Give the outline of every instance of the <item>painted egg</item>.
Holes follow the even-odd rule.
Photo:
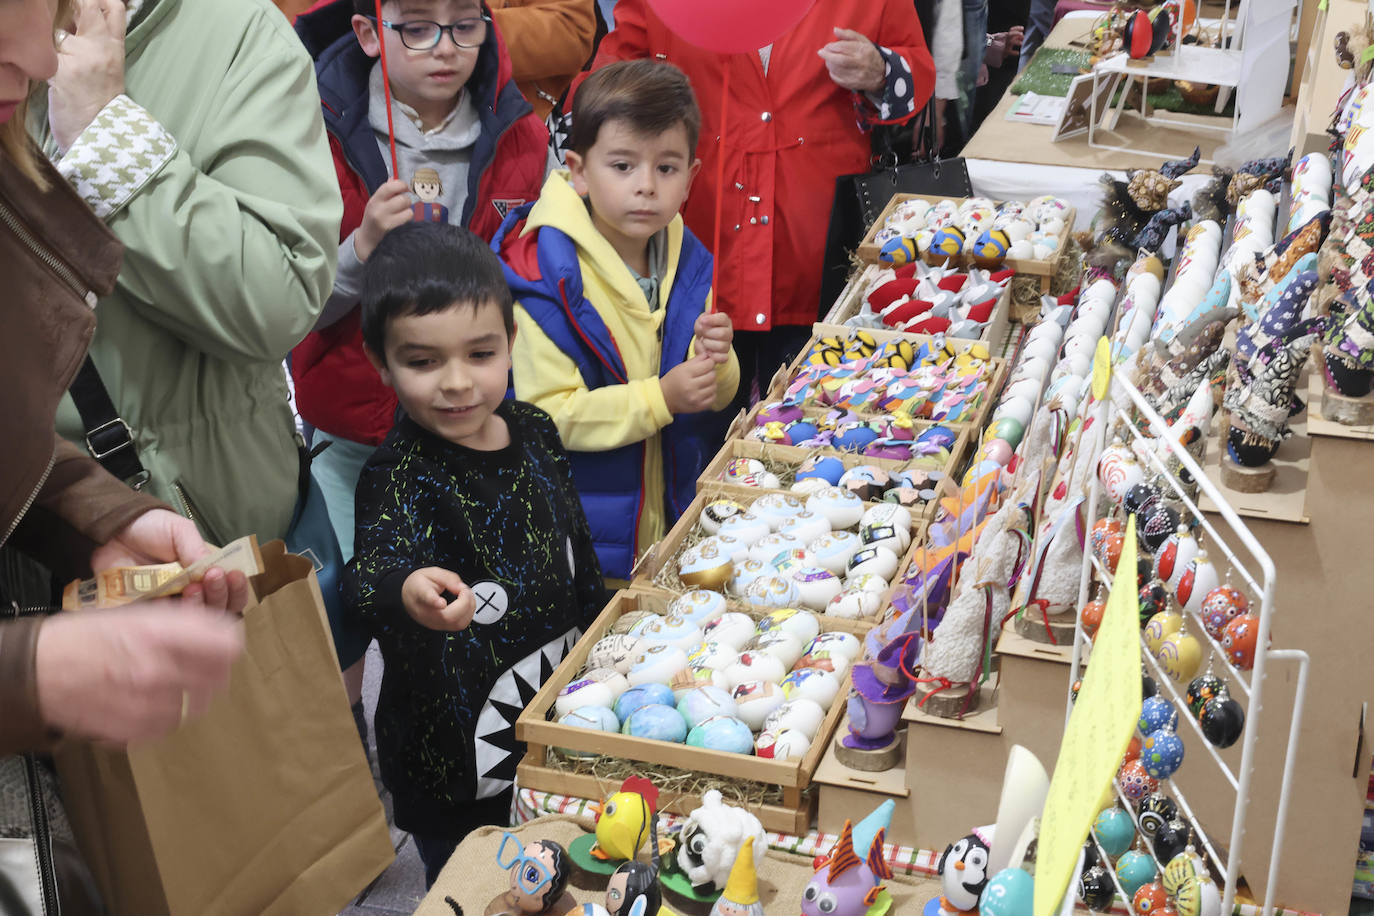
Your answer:
[[[1171,701],[1159,696],[1146,698],[1143,702],[1141,714],[1138,723],[1138,730],[1143,735],[1148,735],[1162,728],[1176,728],[1177,722],[1177,711]]]
[[[790,491],[796,494],[800,497],[806,498],[832,485],[822,478],[809,478],[795,481],[790,487]]]
[[[905,553],[911,542],[910,534],[906,529],[888,524],[869,524],[860,526],[860,539],[866,547],[884,547],[899,555]]]
[[[680,647],[685,651],[698,645],[702,638],[702,632],[695,624],[680,615],[670,614],[649,621],[645,626],[637,628],[632,634],[644,641],[668,643]]]
[[[1115,871],[1122,888],[1128,896],[1132,896],[1144,885],[1156,879],[1158,871],[1154,861],[1148,853],[1131,850],[1125,853],[1117,860]]]
[[[989,262],[1000,262],[1006,255],[1011,242],[1007,232],[1000,229],[990,229],[982,232],[974,241],[972,252],[974,256]]]
[[[799,550],[803,549],[803,544],[791,535],[780,532],[774,532],[757,541],[749,549],[747,555],[749,559],[754,559],[772,565],[772,559],[781,552],[794,549]]]
[[[1168,779],[1178,770],[1184,759],[1184,743],[1172,730],[1165,728],[1147,735],[1143,741],[1140,760],[1150,776],[1158,780]]]
[[[1162,498],[1163,494],[1159,486],[1148,482],[1142,482],[1128,490],[1122,500],[1122,508],[1127,514],[1136,516],[1138,528],[1152,514]]]
[[[727,612],[703,628],[703,640],[718,642],[738,652],[754,637],[754,622],[748,615],[738,612]]]
[[[745,651],[752,651],[771,655],[778,659],[786,671],[791,669],[805,652],[805,644],[795,635],[779,630],[775,630],[755,636],[747,646]]]
[[[784,493],[773,493],[759,497],[750,507],[750,512],[767,523],[772,531],[777,531],[783,522],[803,511],[803,502],[794,496]]]
[[[1179,810],[1175,801],[1168,796],[1158,792],[1151,792],[1137,802],[1137,811],[1141,832],[1151,840],[1161,826],[1178,817]]]
[[[832,673],[816,668],[804,668],[791,672],[781,683],[784,696],[788,700],[801,698],[813,700],[824,708],[829,708],[838,694],[840,686],[840,679]]]
[[[777,630],[791,634],[802,640],[804,645],[815,639],[820,631],[820,623],[814,613],[794,608],[783,608],[769,614],[757,623],[757,633],[763,634]]]
[[[1104,536],[1099,544],[1094,545],[1093,553],[1110,574],[1114,574],[1124,546],[1124,535],[1120,533],[1111,533]]]
[[[898,268],[914,261],[917,255],[917,247],[914,239],[898,236],[887,240],[882,246],[879,253],[879,260]]]
[[[797,446],[815,439],[819,433],[819,429],[815,423],[804,419],[800,419],[785,425],[782,440],[782,444]]]
[[[1129,849],[1135,837],[1135,826],[1131,815],[1122,808],[1114,806],[1105,809],[1097,815],[1092,827],[1092,831],[1108,856],[1115,859]]]
[[[864,546],[859,535],[849,531],[836,531],[822,536],[811,542],[808,547],[818,565],[837,575],[843,574],[851,558]]]
[[[664,615],[654,613],[646,612],[639,616],[629,628],[628,635],[639,641],[640,635],[646,628],[658,626],[664,620]],[[639,649],[643,649],[645,647],[640,645]]]
[[[1151,881],[1139,888],[1132,897],[1132,907],[1136,916],[1158,916],[1159,912],[1169,907],[1169,897],[1162,884],[1157,881]]]
[[[1171,610],[1167,610],[1151,616],[1144,629],[1144,640],[1147,648],[1153,655],[1158,656],[1164,640],[1178,632],[1184,622],[1181,615]]]
[[[1089,536],[1089,544],[1092,551],[1100,557],[1100,547],[1107,535],[1124,535],[1124,525],[1120,519],[1112,518],[1102,518],[1095,523]]]
[[[868,508],[860,520],[860,526],[875,525],[889,525],[901,529],[909,534],[913,524],[910,510],[905,507],[891,503],[885,503]]]
[[[803,758],[810,748],[811,738],[799,731],[791,729],[776,731],[765,728],[759,734],[754,746],[757,756],[767,759],[783,760]]]
[[[1093,912],[1104,912],[1109,909],[1114,898],[1115,886],[1104,866],[1099,864],[1083,872],[1078,879],[1078,895],[1087,909]]]
[[[826,568],[807,566],[793,572],[791,578],[796,590],[799,602],[806,608],[817,611],[823,611],[830,600],[842,592],[843,585],[840,579]]]
[[[596,731],[609,732],[619,732],[621,724],[612,710],[603,706],[580,707],[560,716],[559,724]],[[590,757],[598,755],[591,752],[581,752],[568,749],[561,749],[566,755]]]
[[[1180,889],[1187,884],[1208,873],[1206,861],[1190,846],[1166,862],[1161,879],[1165,889],[1170,895],[1177,895]]]
[[[769,561],[778,576],[789,579],[801,570],[817,566],[813,555],[807,550],[803,548],[795,548],[780,551],[774,554]],[[797,603],[801,603],[799,599]]]
[[[614,711],[619,720],[624,723],[636,710],[649,705],[675,705],[673,691],[665,684],[651,683],[632,687],[615,702]]]
[[[669,613],[680,615],[699,627],[725,611],[727,606],[724,597],[718,592],[702,589],[694,589],[675,597],[668,607]]]
[[[1120,465],[1132,456],[1130,449],[1124,444],[1120,438],[1115,438],[1110,445],[1104,448],[1098,460],[1097,469],[1099,479],[1105,490],[1109,485],[1109,480],[1114,480],[1121,476]],[[1122,488],[1123,493],[1130,488]]]
[[[960,230],[951,226],[936,231],[931,239],[929,250],[931,263],[938,263],[956,257],[962,253],[965,242],[965,236]]]
[[[647,610],[636,609],[625,612],[610,625],[610,635],[626,635],[645,618],[659,616]]]
[[[627,676],[632,687],[651,683],[667,684],[673,675],[687,668],[687,655],[683,649],[675,645],[667,643],[653,643],[642,649],[636,657]]]
[[[748,584],[741,596],[746,603],[755,608],[780,608],[798,604],[798,594],[795,585],[791,579],[780,575],[763,575]]]
[[[1233,619],[1249,610],[1249,603],[1244,593],[1228,585],[1223,585],[1212,589],[1203,598],[1200,614],[1208,634],[1218,641],[1222,639],[1226,625]]]
[[[772,528],[767,521],[749,512],[731,516],[720,525],[720,535],[733,537],[747,548],[772,532]]]
[[[708,538],[683,552],[678,564],[679,578],[686,586],[720,590],[731,579],[734,569],[732,559],[727,556],[719,543]]]
[[[735,565],[733,575],[730,581],[730,591],[736,595],[743,595],[748,586],[756,579],[765,575],[776,575],[776,568],[766,560],[754,558],[749,558],[743,562]]]
[[[1202,656],[1201,646],[1196,638],[1183,629],[1163,639],[1155,656],[1166,674],[1176,682],[1188,681],[1195,675],[1201,664]]]
[[[709,535],[718,534],[722,523],[729,518],[748,511],[744,505],[732,499],[716,499],[706,504],[703,508],[699,521],[700,527]]]
[[[818,668],[841,677],[850,668],[850,660],[845,655],[824,650],[820,650],[802,656],[794,666],[793,670],[798,670],[804,668]]]
[[[1192,830],[1187,821],[1181,818],[1175,818],[1159,827],[1152,840],[1152,848],[1158,861],[1167,863],[1180,853],[1185,851],[1192,838]]]
[[[1191,712],[1195,718],[1199,716],[1206,703],[1214,697],[1226,695],[1226,687],[1224,682],[1209,671],[1193,679],[1189,684],[1186,691],[1185,697]]]
[[[688,665],[694,667],[704,667],[714,670],[723,671],[737,660],[739,651],[724,642],[709,640],[704,642],[688,655]]]
[[[652,704],[636,709],[622,725],[621,732],[629,736],[677,743],[683,742],[687,732],[686,723],[673,706],[661,704]]]
[[[1259,623],[1258,617],[1250,613],[1245,613],[1234,618],[1225,627],[1221,641],[1222,647],[1230,663],[1240,670],[1250,670],[1254,664],[1257,647]]]
[[[1179,577],[1175,589],[1175,597],[1187,612],[1200,613],[1204,596],[1217,586],[1219,579],[1216,567],[1209,559],[1206,551],[1200,550]]]
[[[696,666],[689,663],[688,667],[674,675],[670,680],[669,685],[674,697],[675,705],[690,690],[705,686],[712,686],[728,690],[728,683],[723,672],[704,666]]]
[[[1169,536],[1156,552],[1153,570],[1154,576],[1164,582],[1171,592],[1175,590],[1177,582],[1190,562],[1196,557],[1199,551],[1199,545],[1193,536],[1185,527],[1180,525],[1173,535]]]
[[[730,753],[749,754],[753,751],[753,734],[746,724],[732,715],[716,715],[703,720],[693,727],[687,735],[686,743],[692,746]]]
[[[708,685],[690,689],[678,700],[676,708],[690,729],[712,716],[734,716],[737,707],[729,691],[718,687]]]
[[[787,671],[781,660],[770,654],[746,651],[740,654],[736,662],[725,669],[724,673],[728,687],[732,689],[748,681],[761,680],[776,683],[781,682]]]
[[[806,649],[807,654],[814,654],[820,652],[828,652],[842,654],[851,661],[856,661],[862,652],[862,644],[858,638],[852,634],[840,631],[833,631],[817,635],[809,644]]]
[[[1141,744],[1139,735],[1132,735],[1128,742],[1127,749],[1123,756],[1123,762],[1134,759],[1138,759],[1140,755]]]
[[[723,473],[724,481],[745,486],[756,487],[761,485],[759,481],[768,471],[763,462],[754,458],[739,457],[730,459],[727,463]]]
[[[828,616],[843,619],[866,619],[876,616],[882,604],[882,593],[848,586],[827,604],[824,613]]]
[[[1127,492],[1133,487],[1144,482],[1144,469],[1129,455],[1118,463],[1112,463],[1105,469],[1099,468],[1103,476],[1103,491],[1108,498],[1118,505],[1122,503]]]
[[[1142,629],[1147,626],[1150,620],[1162,613],[1168,608],[1168,596],[1164,586],[1157,581],[1153,581],[1141,587],[1138,593],[1138,602],[1139,618]]]
[[[752,730],[761,729],[766,718],[787,700],[780,686],[769,681],[752,681],[738,685],[731,693],[737,707],[737,717]]]
[[[1245,723],[1245,712],[1238,702],[1224,694],[1208,699],[1198,719],[1204,736],[1208,742],[1217,747],[1223,748],[1230,747],[1239,739]]]
[[[813,739],[818,732],[825,718],[825,710],[814,700],[799,698],[784,703],[768,715],[764,723],[764,730],[776,732],[791,730],[799,732],[806,736],[808,742]]]
[[[1175,894],[1175,908],[1179,916],[1219,916],[1221,909],[1221,895],[1217,885],[1208,874],[1199,874],[1198,876],[1182,885]]]
[[[896,554],[885,546],[863,547],[852,556],[846,567],[846,575],[851,578],[859,575],[872,574],[877,575],[888,581],[895,575],[900,561]]]
[[[626,633],[603,637],[594,644],[587,657],[587,665],[592,668],[611,667],[623,674],[627,673],[639,648],[639,639]]]
[[[555,701],[555,713],[561,717],[583,706],[597,706],[610,708],[616,699],[610,686],[590,677],[583,677],[574,680],[559,691]]]
[[[1105,603],[1100,600],[1095,600],[1084,605],[1080,613],[1083,630],[1090,638],[1094,636],[1101,623],[1102,617],[1105,611]]]
[[[1136,759],[1125,762],[1118,771],[1117,781],[1123,795],[1131,801],[1136,801],[1157,790],[1159,782],[1146,771],[1141,760]]]
[[[791,423],[803,417],[802,410],[799,406],[785,403],[781,401],[772,401],[761,406],[756,416],[756,424],[761,426],[771,422]]]
[[[1160,503],[1153,508],[1151,513],[1140,527],[1142,541],[1151,552],[1158,551],[1162,545],[1178,527],[1180,519],[1177,511],[1171,506]]]
[[[831,529],[828,519],[806,510],[804,510],[784,521],[778,529],[778,534],[786,534],[805,545],[826,534],[830,533]]]
[[[799,481],[809,479],[816,478],[824,480],[831,485],[837,485],[845,470],[843,462],[839,458],[832,456],[811,456],[800,465],[795,474],[795,480]]]
[[[848,528],[857,524],[861,519],[865,510],[864,502],[854,494],[837,487],[829,487],[808,497],[806,501],[806,508],[814,514],[825,517],[835,530]]]
[[[1022,868],[1004,868],[995,874],[988,882],[980,898],[978,910],[980,916],[1031,916],[1033,909],[1033,896],[1034,878]]]
[[[626,676],[613,668],[595,668],[587,671],[583,676],[599,682],[610,689],[613,699],[617,699],[631,686]],[[613,704],[605,704],[609,706]]]
[[[987,435],[991,438],[1006,441],[1013,450],[1019,446],[1024,434],[1025,428],[1023,424],[1015,418],[1010,416],[1005,416],[992,422]]]
[[[871,465],[860,465],[845,471],[837,485],[853,493],[864,501],[875,501],[890,484],[889,474],[885,469]]]

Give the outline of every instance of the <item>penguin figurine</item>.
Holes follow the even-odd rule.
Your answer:
[[[963,916],[967,914],[976,914],[980,897],[989,880],[988,868],[990,849],[994,831],[992,826],[978,828],[945,849],[937,865],[941,878],[943,894],[940,900],[940,916]]]

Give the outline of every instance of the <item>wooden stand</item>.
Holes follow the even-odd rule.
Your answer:
[[[1222,482],[1228,488],[1244,493],[1259,493],[1268,491],[1272,485],[1276,474],[1276,469],[1272,460],[1259,468],[1251,468],[1238,465],[1227,455],[1222,455],[1220,459]]]
[[[970,700],[967,685],[927,691],[918,691],[922,697],[917,702],[920,709],[930,715],[945,718],[956,718],[962,713],[966,714],[971,713],[978,709],[980,696],[976,691]]]
[[[595,834],[585,834],[568,845],[568,859],[571,864],[570,873],[570,884],[584,890],[604,890],[611,876],[621,863],[620,861],[602,860],[591,854],[591,850],[596,844]]]
[[[1014,628],[1016,633],[1034,642],[1060,646],[1071,646],[1074,638],[1075,624],[1074,615],[1070,613],[1056,617],[1049,617],[1047,629],[1046,620],[1024,610],[1014,618]]]
[[[844,745],[842,736],[837,736],[834,741],[834,753],[837,761],[849,768],[867,772],[882,772],[896,767],[902,758],[901,742],[895,733],[890,743],[882,747],[874,749],[861,749],[851,748]]]
[[[1329,386],[1323,386],[1320,411],[1323,418],[1347,426],[1366,426],[1374,423],[1374,394],[1358,398],[1352,398],[1341,395]]]

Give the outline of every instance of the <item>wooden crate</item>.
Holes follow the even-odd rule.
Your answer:
[[[675,596],[677,590],[663,587],[657,581],[660,571],[674,563],[682,550],[698,540],[698,520],[705,505],[715,499],[730,498],[747,505],[769,491],[736,488],[726,489],[722,485],[708,484],[700,488],[693,502],[677,521],[665,537],[646,551],[633,570],[631,590],[648,592],[658,595],[665,602]],[[914,551],[925,543],[925,535],[928,524],[924,519],[914,518],[911,546],[899,560],[899,564],[887,590],[881,597],[878,614],[874,619],[857,620],[831,617],[817,612],[824,629],[844,631],[861,637],[885,618],[894,591],[901,583]],[[757,619],[767,615],[772,609],[755,608],[739,601],[726,594],[728,609],[745,613]],[[681,590],[686,591],[688,587],[682,584]]]
[[[798,353],[791,363],[774,375],[768,391],[750,411],[746,424],[742,428],[746,430],[754,425],[758,413],[766,404],[783,398],[789,385],[804,369],[806,356],[819,340],[826,337],[846,337],[856,330],[845,326],[817,323],[813,325],[811,339]],[[970,420],[956,421],[933,421],[957,431],[961,427],[971,427],[974,431],[972,438],[976,441],[993,409],[1009,371],[1007,360],[1001,357],[990,357],[994,367],[984,399]],[[906,340],[918,345],[934,338],[928,335],[913,334],[887,329],[862,329],[880,344],[890,340]],[[947,343],[957,347],[978,343],[991,349],[987,341],[971,341],[959,338],[946,338]],[[877,416],[884,412],[857,410],[859,416]],[[821,408],[821,415],[828,409],[820,405],[814,405]],[[1005,321],[1001,331],[1005,335]]]
[[[1041,277],[1042,291],[1049,292],[1050,283],[1056,272],[1059,252],[1066,250],[1069,237],[1076,220],[1076,209],[1070,208],[1064,216],[1065,227],[1059,238],[1059,246],[1055,257],[1049,260],[1006,258],[1002,263],[1003,267],[1012,269],[1016,274],[1027,274]],[[935,204],[944,198],[934,196],[899,193],[893,196],[867,232],[856,252],[860,260],[869,264],[879,263],[880,246],[875,241],[876,234],[886,223],[888,218],[903,201],[920,198]],[[952,264],[959,265],[972,262],[967,256],[961,255],[951,259]],[[959,204],[966,198],[948,198]]]
[[[636,590],[618,592],[522,712],[516,723],[516,737],[529,746],[528,762],[546,762],[546,750],[552,746],[715,775],[727,779],[745,780],[783,788],[784,806],[789,812],[801,812],[805,804],[802,796],[844,711],[849,689],[848,673],[841,679],[841,687],[806,755],[799,760],[781,761],[575,727],[548,720],[559,692],[583,670],[590,650],[623,614],[635,610],[663,611],[671,596]],[[835,630],[834,621],[818,614],[824,632]],[[559,787],[539,786],[547,791],[565,791]]]
[[[769,492],[791,492],[789,488],[794,479],[783,476],[782,487],[774,489],[751,487],[724,481],[724,472],[727,464],[734,458],[751,458],[791,465],[794,470],[806,460],[818,454],[837,457],[846,470],[863,465],[871,465],[893,472],[908,469],[914,462],[868,457],[858,453],[828,448],[815,449],[767,443],[737,437],[728,439],[704,470],[697,482],[698,492],[707,487],[715,487],[733,498],[753,498]],[[967,427],[955,431],[959,434],[943,467],[936,469],[948,477],[954,477],[969,448],[970,432]],[[921,508],[912,508],[913,519],[933,519],[938,502],[932,501]],[[825,408],[803,408],[803,415],[810,419],[825,413]],[[936,424],[928,421],[916,421],[917,433]]]
[[[847,286],[837,301],[836,305],[824,318],[823,324],[848,327],[845,322],[859,314],[870,286],[887,267],[883,265],[869,264],[852,283]],[[1001,342],[1006,335],[1012,312],[1011,297],[1011,282],[1004,287],[998,303],[978,339],[992,347]],[[885,326],[877,330],[891,331]]]

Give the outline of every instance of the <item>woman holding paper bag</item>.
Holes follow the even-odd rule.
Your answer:
[[[3,305],[5,333],[0,346],[0,486],[0,540],[44,562],[60,576],[85,575],[91,568],[174,561],[188,565],[209,551],[193,524],[115,480],[82,451],[54,434],[57,403],[83,359],[96,322],[88,303],[111,288],[121,260],[119,243],[24,137],[23,108],[33,82],[50,78],[57,65],[51,0],[21,0],[10,6],[0,40],[0,271],[9,286]],[[9,598],[0,593],[0,755],[45,748],[64,732],[116,742],[148,739],[171,731],[188,715],[205,710],[216,690],[223,687],[242,643],[235,620],[211,609],[243,606],[248,592],[245,577],[212,570],[179,601],[48,617],[13,617]]]

